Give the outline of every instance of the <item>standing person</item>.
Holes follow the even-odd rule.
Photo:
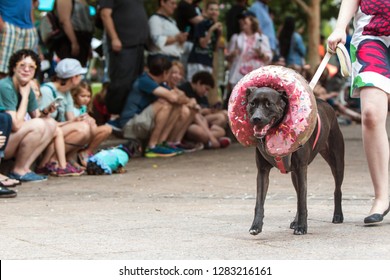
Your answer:
[[[86,0],[55,0],[55,8],[60,22],[66,35],[53,45],[53,49],[60,59],[69,58],[76,58],[81,64],[84,68],[92,54],[91,43],[94,30],[94,22],[90,14],[89,5]]]
[[[144,71],[144,53],[149,34],[148,18],[144,6],[144,0],[99,0],[101,12],[100,13],[108,39],[109,59],[109,72],[110,84],[107,90],[106,99],[107,110],[112,114],[120,114],[125,103],[127,95],[131,88],[133,81]]]
[[[273,52],[273,58],[277,58],[279,54],[278,44],[273,20],[272,19],[269,12],[269,8],[268,4],[270,0],[256,0],[251,6],[249,10],[255,14],[259,22],[259,27],[268,38],[269,39],[271,48]]]
[[[286,66],[294,69],[299,72],[302,72],[305,60],[306,50],[302,37],[299,33],[295,31],[295,19],[290,16],[286,17],[280,33],[279,39],[280,47],[280,54],[285,60]]]
[[[39,118],[42,114],[40,113],[34,93],[31,88],[31,81],[39,69],[40,61],[38,56],[34,51],[23,49],[16,52],[10,57],[8,70],[10,75],[6,78],[0,80],[0,106],[12,117],[12,130],[5,151],[5,159],[15,158],[15,163],[8,177],[24,182],[43,181],[48,178],[37,174],[29,169],[37,158],[53,139],[57,127],[55,122],[49,118]],[[28,113],[32,119],[26,121],[24,116]]]
[[[176,0],[159,0],[158,5],[159,5],[157,11],[149,19],[149,25],[151,37],[155,46],[157,46],[157,50],[153,50],[149,52],[148,60],[152,59],[156,56],[164,56],[168,59],[172,61],[176,60],[180,60],[181,56],[183,52],[183,47],[186,40],[188,36],[188,32],[180,32],[177,26],[176,22],[172,17],[177,6]]]
[[[4,78],[8,72],[8,68],[7,70],[9,60],[12,54],[21,49],[31,49],[36,51],[38,46],[38,35],[33,22],[32,16],[33,10],[33,0],[22,0],[18,1],[12,0],[1,0],[0,5],[0,78]]]
[[[227,36],[227,40],[230,41],[231,37],[235,34],[237,34],[241,32],[240,28],[239,17],[247,8],[247,0],[236,0],[234,5],[227,11],[225,21]]]
[[[176,15],[175,16],[178,28],[182,32],[188,32],[188,36],[186,41],[184,44],[184,51],[181,57],[181,61],[183,64],[186,71],[187,69],[187,65],[188,57],[193,47],[194,27],[199,23],[204,20],[204,18],[201,13],[197,10],[197,6],[196,8],[195,3],[200,1],[188,0],[181,0],[178,4],[176,11]]]
[[[360,97],[361,101],[362,130],[363,144],[374,189],[374,201],[368,216],[364,219],[364,223],[369,224],[380,223],[390,210],[389,199],[389,188],[388,184],[389,176],[389,145],[386,127],[386,120],[388,113],[388,97],[390,93],[390,58],[388,50],[390,43],[390,17],[387,9],[390,5],[390,0],[381,1],[381,6],[371,0],[351,0],[342,2],[335,29],[328,39],[328,47],[335,52],[337,44],[346,42],[346,27],[354,16],[354,32],[351,42],[351,56],[356,58],[352,66],[352,97]]]
[[[271,62],[272,58],[272,51],[267,36],[264,35],[259,28],[258,22],[255,16],[250,12],[244,11],[239,17],[241,32],[238,34],[234,34],[229,44],[228,51],[228,57],[232,62],[229,74],[229,83],[230,91],[243,76],[252,71]]]
[[[187,72],[187,80],[191,81],[194,74],[200,71],[206,71],[212,73],[213,71],[213,63],[214,51],[217,49],[219,38],[222,32],[222,24],[218,21],[219,13],[219,6],[217,1],[208,1],[205,10],[205,14],[207,18],[195,26],[194,35],[194,45],[188,59]]]

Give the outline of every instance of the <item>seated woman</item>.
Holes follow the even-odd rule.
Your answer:
[[[40,100],[40,108],[45,108],[55,100],[59,100],[57,110],[53,113],[51,115],[57,122],[62,131],[65,140],[66,160],[72,164],[75,168],[82,169],[82,168],[77,162],[77,155],[78,151],[82,150],[87,146],[91,139],[92,133],[90,124],[95,121],[86,115],[75,117],[74,112],[74,103],[70,91],[78,86],[82,79],[82,75],[88,72],[86,68],[82,68],[80,62],[75,59],[67,58],[60,61],[55,68],[56,75],[53,82],[46,83],[41,86],[42,97]]]

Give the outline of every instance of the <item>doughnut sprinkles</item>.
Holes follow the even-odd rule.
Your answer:
[[[262,67],[251,72],[244,76],[234,87],[230,97],[228,109],[229,123],[233,133],[239,142],[244,146],[256,146],[258,139],[254,137],[253,127],[249,120],[246,110],[247,101],[246,98],[246,89],[249,87],[270,87],[277,91],[282,91],[286,92],[289,104],[287,112],[282,122],[276,127],[270,128],[265,138],[265,145],[268,154],[272,156],[285,156],[299,149],[310,137],[314,130],[317,120],[317,107],[314,95],[311,88],[308,83],[300,74],[293,70],[282,66],[271,65]]]

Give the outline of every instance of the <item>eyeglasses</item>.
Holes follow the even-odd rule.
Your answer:
[[[25,62],[19,62],[21,63],[17,64],[17,67],[21,69],[26,70],[26,68],[30,71],[35,71],[37,67],[36,65],[24,63]]]

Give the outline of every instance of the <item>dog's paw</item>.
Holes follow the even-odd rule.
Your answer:
[[[258,228],[254,228],[252,227],[249,231],[250,234],[253,235],[258,235],[262,230]]]
[[[296,229],[297,227],[297,223],[298,222],[294,221],[290,223],[290,229]]]
[[[343,219],[343,215],[342,213],[340,214],[334,214],[333,218],[332,223],[343,223],[344,217]]]
[[[307,234],[307,226],[297,226],[294,230],[294,235],[302,235]]]

